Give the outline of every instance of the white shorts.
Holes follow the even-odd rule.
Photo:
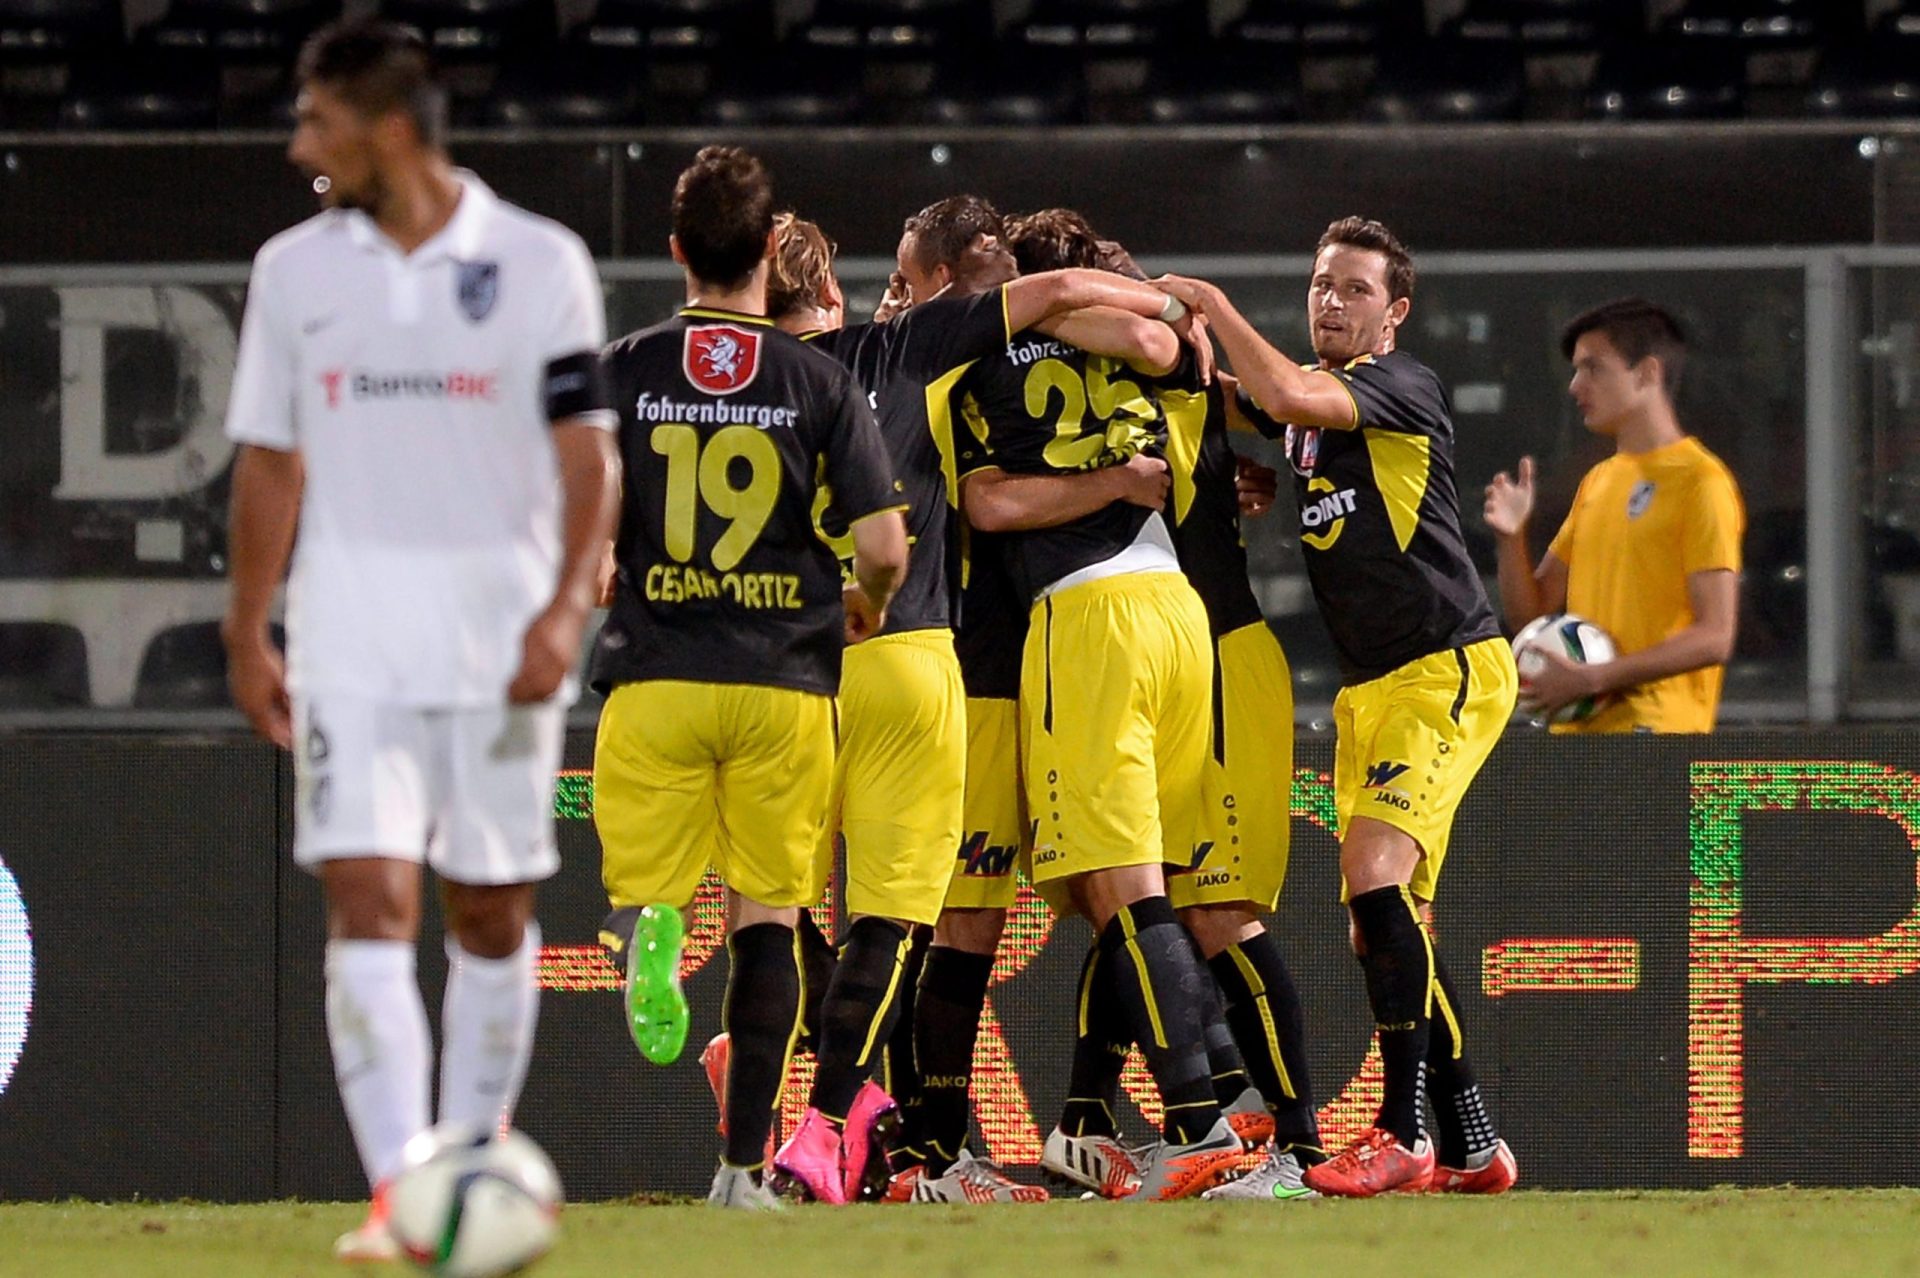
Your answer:
[[[553,822],[554,793],[565,728],[564,704],[447,709],[397,705],[323,694],[294,700],[296,798],[294,859],[305,869],[330,859],[374,856],[428,863],[441,878],[463,884],[490,886],[538,881],[554,875],[559,865]]]

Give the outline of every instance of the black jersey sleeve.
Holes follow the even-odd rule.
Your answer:
[[[1236,404],[1239,410],[1259,434],[1270,441],[1284,438],[1287,429],[1285,424],[1277,421],[1265,412],[1255,401],[1244,385],[1237,385],[1234,392]]]
[[[1005,287],[966,297],[941,297],[916,306],[897,316],[886,326],[893,341],[899,344],[901,370],[923,383],[933,383],[962,366],[1000,351],[1011,341]]]
[[[905,507],[877,421],[852,377],[836,378],[830,430],[821,442],[824,474],[832,493],[834,510],[848,523],[878,512]]]
[[[1451,436],[1451,421],[1443,390],[1436,375],[1416,359],[1399,351],[1378,357],[1366,357],[1330,372],[1348,389],[1358,409],[1357,427],[1445,438]]]

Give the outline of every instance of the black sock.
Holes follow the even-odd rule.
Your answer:
[[[1235,1103],[1247,1089],[1254,1086],[1245,1061],[1226,1018],[1222,993],[1216,982],[1209,978],[1203,982],[1199,1010],[1202,1020],[1205,1046],[1214,1094],[1223,1109]],[[1202,971],[1206,971],[1206,959],[1190,932],[1188,938],[1193,960]]]
[[[1205,988],[1212,983],[1165,896],[1153,896],[1121,908],[1100,934],[1103,967],[1111,960],[1116,996],[1160,1092],[1165,1116],[1162,1135],[1171,1144],[1189,1144],[1201,1140],[1220,1119],[1220,1107],[1211,1085],[1202,1015]]]
[[[1111,964],[1097,939],[1085,958],[1077,990],[1074,1050],[1069,1081],[1069,1093],[1058,1125],[1062,1131],[1071,1136],[1118,1136],[1113,1110],[1131,1039],[1125,1027],[1126,1017],[1116,995]]]
[[[1437,1160],[1444,1166],[1463,1170],[1471,1159],[1492,1149],[1498,1139],[1464,1046],[1463,1028],[1460,1021],[1460,1000],[1447,968],[1436,953],[1434,960],[1435,991],[1427,1061],[1428,1091],[1438,1125]]]
[[[969,1091],[975,1045],[994,960],[992,956],[975,954],[947,946],[934,946],[927,952],[914,1023],[915,1054],[920,1066],[921,1106],[913,1131],[915,1147],[921,1154],[930,1174],[937,1175],[947,1171],[966,1140],[970,1116]]]
[[[1376,1125],[1391,1134],[1410,1150],[1423,1132],[1423,1079],[1430,1035],[1429,1006],[1433,974],[1430,944],[1411,895],[1405,887],[1395,885],[1354,896],[1349,904],[1367,952],[1361,958],[1383,1058],[1385,1093]]]
[[[837,961],[836,951],[820,929],[810,910],[799,911],[798,934],[805,980],[801,1047],[817,1056],[821,1010]]]
[[[859,1090],[871,1074],[896,1018],[909,943],[908,929],[888,919],[869,917],[860,919],[850,929],[822,1009],[818,1066],[810,1104],[832,1120],[844,1120]]]
[[[798,1029],[802,977],[793,929],[768,922],[740,928],[727,938],[730,970],[721,1023],[730,1036],[727,1082],[725,1160],[736,1167],[760,1167]]]
[[[1225,999],[1227,1020],[1244,1055],[1249,1073],[1276,1121],[1275,1144],[1280,1149],[1294,1148],[1308,1163],[1321,1161],[1321,1149],[1305,1047],[1304,1017],[1299,995],[1276,941],[1268,931],[1226,948],[1209,963]]]
[[[909,1109],[918,1107],[921,1097],[921,1083],[913,1031],[918,992],[932,934],[931,927],[916,925],[908,928],[909,945],[898,994],[898,1007],[879,1065],[880,1085],[900,1106],[904,1115]]]

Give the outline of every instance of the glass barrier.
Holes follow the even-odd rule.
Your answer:
[[[76,710],[201,711],[226,706],[215,623],[224,605],[225,512],[231,449],[221,431],[244,292],[245,266],[0,272],[0,570],[0,714]],[[1492,475],[1530,453],[1539,463],[1542,491],[1532,533],[1536,556],[1560,524],[1580,476],[1610,448],[1584,429],[1565,390],[1570,370],[1558,347],[1563,324],[1590,304],[1638,292],[1671,306],[1690,330],[1695,351],[1679,397],[1684,424],[1727,462],[1742,487],[1749,518],[1738,652],[1729,675],[1725,719],[1796,720],[1807,716],[1808,597],[1806,588],[1807,254],[1684,254],[1438,256],[1425,263],[1402,346],[1434,367],[1452,392],[1458,435],[1456,466],[1466,537],[1495,597],[1493,542],[1480,516],[1481,492]],[[1915,402],[1920,268],[1856,270],[1851,321],[1861,338],[1860,453],[1867,486],[1858,608],[1846,621],[1861,696],[1920,688],[1920,414]],[[1303,717],[1322,716],[1336,685],[1332,654],[1305,583],[1289,496],[1245,530],[1257,591],[1294,664]],[[1306,356],[1305,283],[1298,260],[1230,258],[1167,263],[1215,279],[1288,354]],[[681,288],[670,263],[608,263],[609,331],[623,333],[670,314]],[[876,258],[842,263],[854,315],[877,301],[889,265]],[[1247,439],[1243,449],[1278,464],[1276,450]]]
[[[1853,668],[1852,693],[1864,712],[1910,716],[1920,712],[1920,266],[1854,269],[1849,282],[1857,357],[1853,388],[1862,507],[1852,552],[1866,587],[1854,597],[1855,610],[1848,621]]]

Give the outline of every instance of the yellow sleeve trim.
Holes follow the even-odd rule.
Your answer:
[[[878,516],[891,513],[907,513],[910,509],[910,503],[901,503],[881,508],[853,518],[849,519],[848,523],[849,527]]]
[[[1004,339],[1008,344],[1012,342],[1014,335],[1014,331],[1011,324],[1010,307],[1006,285],[1001,285],[998,289],[1002,314]]]
[[[1329,370],[1319,369],[1313,370],[1331,378],[1344,392],[1352,408],[1352,418],[1351,425],[1346,429],[1359,429],[1362,424],[1362,413],[1356,397],[1347,382]]]

